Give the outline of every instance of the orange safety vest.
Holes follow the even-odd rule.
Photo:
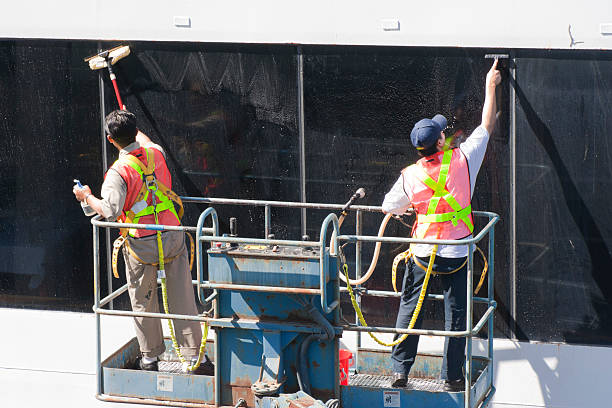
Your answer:
[[[417,214],[412,236],[419,239],[461,239],[470,235],[473,231],[473,218],[471,208],[471,189],[467,159],[458,147],[451,150],[441,151],[433,155],[422,158],[415,164],[407,167],[402,172],[404,190]]]
[[[158,211],[158,224],[176,226],[180,225],[180,217],[175,210],[173,201],[181,201],[171,190],[172,181],[171,176],[162,153],[158,149],[141,147],[129,153],[133,158],[123,156],[110,167],[119,173],[127,185],[127,193],[123,208],[123,213],[119,220],[123,222],[138,224],[156,224],[154,210]],[[156,203],[155,210],[152,204],[153,195],[143,186],[147,170],[150,166],[148,162],[152,155],[154,163],[152,172],[159,188],[156,193]],[[138,238],[155,234],[155,231],[143,229],[131,229],[128,235]],[[140,164],[145,165],[143,169]]]

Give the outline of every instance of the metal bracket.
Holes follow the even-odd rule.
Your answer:
[[[255,395],[261,397],[275,395],[280,392],[285,379],[280,377],[280,372],[283,368],[282,361],[282,343],[280,331],[263,331],[263,346],[262,361],[258,380],[251,385],[251,389]]]

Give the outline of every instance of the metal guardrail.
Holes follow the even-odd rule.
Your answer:
[[[209,322],[213,326],[221,326],[225,323],[213,318],[197,316],[112,310],[102,308],[127,290],[127,284],[108,294],[104,299],[100,299],[100,273],[99,228],[130,228],[160,231],[195,231],[197,244],[197,280],[192,283],[200,289],[297,293],[321,296],[321,306],[324,313],[329,313],[339,306],[340,299],[335,299],[328,305],[326,285],[329,279],[328,272],[329,251],[327,247],[327,236],[330,223],[336,237],[331,244],[333,253],[338,253],[339,241],[356,243],[356,258],[357,276],[361,274],[361,242],[404,243],[420,243],[446,245],[468,245],[467,277],[466,330],[458,331],[412,329],[350,325],[335,327],[336,332],[348,331],[441,336],[448,337],[467,337],[466,364],[466,382],[465,407],[471,407],[469,390],[472,371],[472,337],[476,336],[488,322],[488,359],[493,362],[493,317],[496,306],[493,296],[494,268],[494,226],[499,220],[499,216],[493,212],[473,211],[474,216],[488,218],[488,223],[475,237],[461,240],[429,240],[408,238],[368,236],[359,235],[362,212],[381,212],[382,208],[378,206],[352,206],[350,211],[356,211],[356,235],[340,235],[337,215],[330,213],[322,223],[319,241],[305,241],[247,238],[220,236],[218,218],[215,208],[209,207],[201,214],[196,227],[132,224],[102,221],[100,216],[92,217],[93,230],[94,278],[94,303],[93,310],[96,314],[98,395],[102,393],[100,315],[160,318]],[[307,247],[320,247],[320,289],[313,289],[229,284],[216,284],[203,280],[202,251],[202,242],[218,242]],[[345,205],[337,204],[311,203],[215,198],[180,197],[185,202],[208,204],[256,206],[265,207],[264,233],[266,238],[271,228],[271,207],[329,210],[341,210]],[[482,240],[487,234],[489,238],[488,247],[489,270],[488,279],[488,297],[482,298],[473,296],[473,256],[475,244]],[[367,290],[360,285],[355,288],[358,303],[361,304],[361,295],[384,297],[399,296],[393,292]],[[488,304],[487,310],[474,327],[472,312],[474,302]],[[205,305],[216,296],[216,291],[208,299],[202,299],[201,290],[198,290],[199,301]],[[490,385],[493,390],[493,364],[490,368]],[[205,220],[211,217],[212,227],[204,227]],[[437,300],[443,299],[442,295],[429,295],[428,297]],[[317,329],[304,328],[306,332]],[[358,347],[362,343],[359,335]]]

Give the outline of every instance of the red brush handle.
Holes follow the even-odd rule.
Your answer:
[[[125,110],[125,105],[123,105],[120,94],[118,89],[117,82],[115,78],[113,78],[112,81],[114,89],[118,104],[120,109]]]
[[[116,79],[116,77],[111,67],[111,62],[107,60],[107,65],[109,73],[109,75],[113,85],[116,97],[119,107],[119,109],[123,110],[127,109],[126,108],[121,99]]]

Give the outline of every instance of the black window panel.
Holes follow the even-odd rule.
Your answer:
[[[516,169],[517,241],[516,323],[511,318],[509,203],[508,83],[502,86],[497,99],[501,112],[499,129],[493,134],[474,194],[473,208],[497,212],[503,218],[496,228],[496,336],[509,336],[514,323],[518,339],[591,344],[611,344],[612,316],[608,248],[612,231],[605,207],[610,165],[606,147],[612,97],[612,63],[606,55],[523,51],[517,63]],[[81,59],[96,52],[97,44],[91,41],[5,40],[0,42],[0,162],[1,224],[0,306],[89,311],[92,303],[91,227],[71,195],[72,178],[79,178],[99,194],[103,171],[99,116],[98,75],[102,75],[106,111],[116,108],[112,87],[104,71],[92,72]],[[186,195],[299,201],[296,54],[293,46],[220,45],[131,42],[132,54],[115,66],[125,104],[138,115],[141,128],[167,150],[177,193]],[[490,65],[483,50],[304,46],[307,197],[312,202],[344,202],[361,185],[369,192],[363,203],[378,206],[402,168],[418,159],[406,137],[416,120],[440,112],[450,116],[461,106],[464,116],[457,126],[469,132],[480,122],[484,77]],[[224,233],[230,216],[238,216],[240,236],[263,236],[263,209],[217,206]],[[393,325],[398,303],[390,299],[364,298],[364,311],[371,324]],[[299,238],[299,210],[273,210],[273,231],[279,238]],[[389,290],[392,258],[404,248],[386,246],[368,288]],[[442,303],[432,302],[424,310],[427,327],[441,327]],[[308,211],[308,234],[315,239],[326,211]],[[381,214],[364,214],[364,234],[375,235],[382,218]],[[204,205],[187,204],[186,224],[193,225]],[[408,236],[409,228],[392,221],[386,235]],[[368,267],[374,246],[364,244],[363,271]],[[354,219],[349,216],[342,231],[354,230]],[[354,268],[354,249],[347,247],[351,272]],[[109,164],[117,157],[113,147],[107,144]],[[352,308],[344,303],[344,316],[353,321]],[[102,294],[108,291],[102,279]]]
[[[82,58],[96,53],[96,43],[9,41],[0,43],[0,66],[5,67],[0,74],[0,110],[4,115],[0,152],[3,178],[0,187],[4,199],[1,206],[3,249],[8,260],[1,271],[0,305],[7,306],[89,311],[93,302],[91,227],[72,195],[72,178],[77,177],[91,186],[94,194],[99,195],[103,172],[100,130],[98,76],[103,76],[106,112],[117,108],[113,90],[106,71],[91,72]],[[181,195],[297,201],[299,197],[297,151],[295,54],[293,47],[223,46],[158,43],[130,43],[132,54],[114,66],[124,103],[137,115],[141,129],[166,150],[176,192]],[[263,208],[217,206],[223,232],[228,232],[227,220],[231,215],[238,218],[240,235],[263,237]],[[287,236],[292,222],[299,226],[299,215],[281,209],[273,211],[273,231],[280,237]],[[185,224],[194,225],[204,205],[186,204]],[[116,148],[107,143],[109,165],[117,158]],[[106,259],[102,257],[102,294],[107,293],[105,274]],[[126,281],[122,278],[114,282],[115,288]]]
[[[131,54],[115,66],[123,102],[137,116],[140,129],[165,149],[173,180],[173,188],[180,196],[299,201],[299,181],[297,135],[297,90],[294,48],[290,47],[181,44],[130,42]],[[229,233],[229,217],[237,217],[239,236],[264,238],[264,207],[214,205],[219,217],[221,233]],[[273,233],[280,238],[286,238],[299,229],[299,212],[274,208],[271,212]],[[208,205],[186,203],[183,224],[196,225],[199,215]],[[118,107],[111,83],[105,76],[105,106],[108,113]],[[117,150],[109,147],[109,164],[117,157]],[[192,274],[195,280],[195,266]]]
[[[0,197],[0,259],[0,306],[87,311],[93,303],[92,288],[92,267],[91,226],[72,194],[73,178],[80,178],[84,183],[95,184],[102,174],[100,137],[98,83],[82,58],[95,52],[95,42],[39,41],[14,41],[0,41]]]
[[[612,126],[612,62],[608,60],[578,59],[573,55],[572,59],[522,58],[517,61],[517,222],[517,337],[533,340],[596,344],[612,344],[612,290],[611,265],[612,225],[608,203],[611,193],[610,185],[612,162],[609,152],[610,130]]]
[[[441,112],[449,119],[456,115],[455,128],[468,134],[480,124],[482,103],[484,99],[484,78],[492,62],[483,58],[485,52],[479,49],[471,51],[368,47],[310,47],[305,50],[304,84],[305,100],[307,195],[309,201],[345,203],[358,187],[364,187],[368,192],[363,204],[380,205],[403,168],[419,159],[409,140],[409,134],[415,122]],[[499,128],[492,136],[485,160],[479,174],[473,201],[473,209],[497,212],[503,218],[496,228],[495,295],[502,312],[496,322],[496,335],[510,336],[508,211],[509,194],[508,115],[508,87],[501,87],[498,97],[501,116]],[[364,297],[363,308],[369,324],[393,326],[397,312],[397,299]],[[407,247],[384,244],[376,271],[367,284],[368,289],[391,290],[391,267],[394,257]],[[429,302],[423,309],[426,327],[440,327],[444,324],[442,302]],[[364,214],[363,234],[376,236],[383,214]],[[389,221],[386,236],[409,236],[410,229],[395,221]],[[373,244],[363,244],[362,274],[368,269],[374,248]],[[320,217],[311,217],[308,221],[309,233],[316,234],[320,224]],[[354,277],[354,246],[347,246],[346,251],[351,272]],[[343,303],[343,315],[353,322],[354,313],[349,301]],[[348,217],[342,231],[354,231],[354,217]],[[442,292],[437,280],[432,279],[433,294]],[[397,272],[400,291],[404,266]],[[486,283],[479,295],[486,294]],[[487,245],[484,240],[481,246],[486,251]],[[476,272],[481,270],[478,258]],[[477,316],[484,310],[477,307]],[[477,228],[484,226],[484,222],[479,222]]]

